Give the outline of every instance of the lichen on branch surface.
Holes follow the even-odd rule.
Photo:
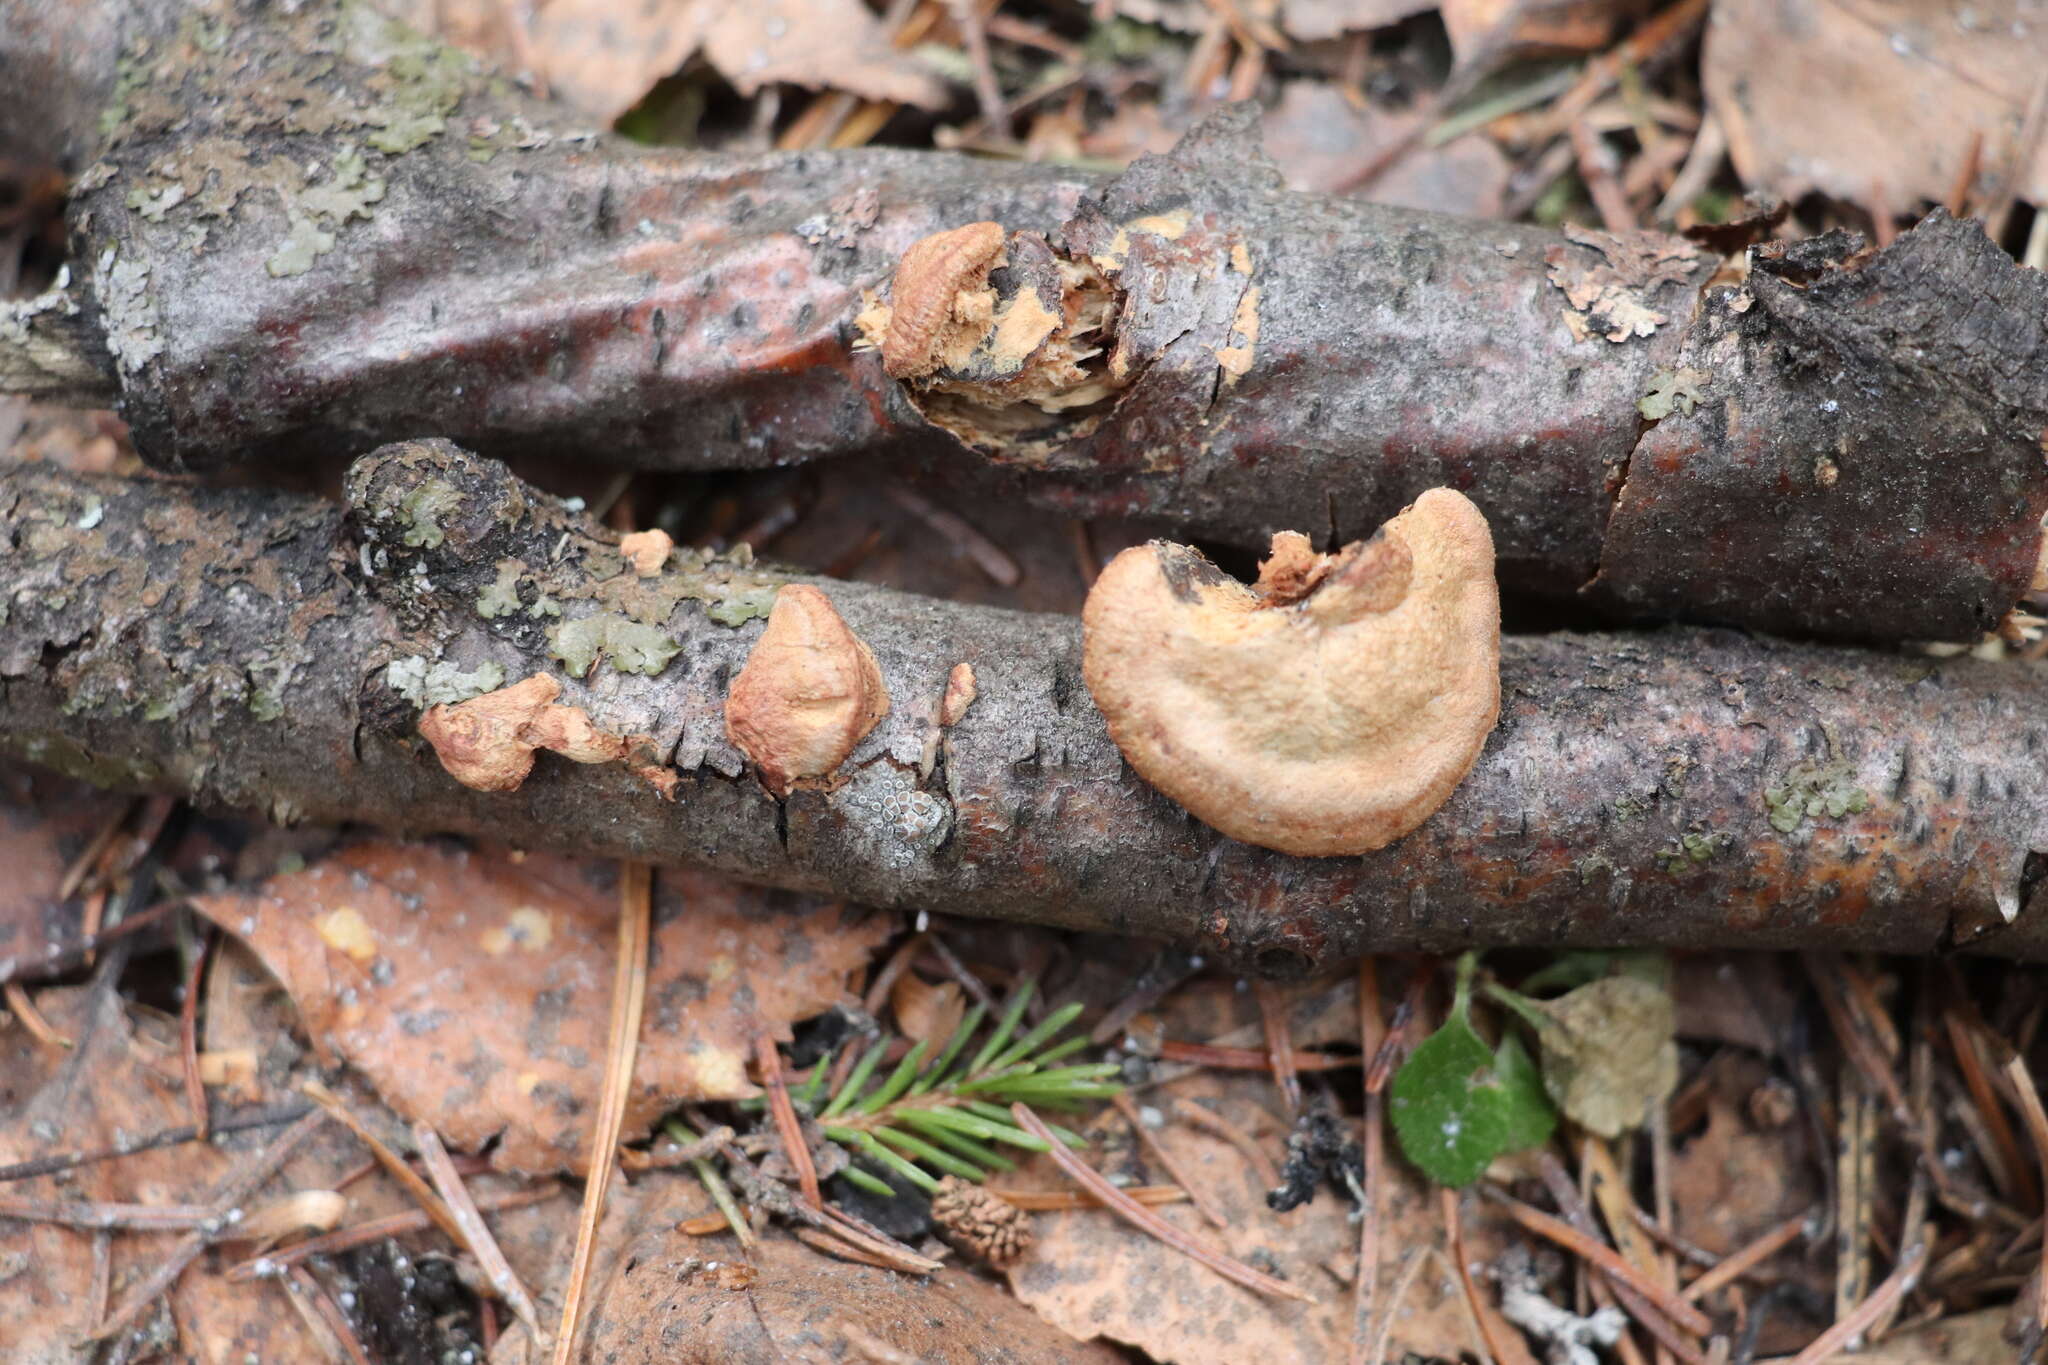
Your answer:
[[[1365,857],[1300,858],[1240,844],[1201,824],[1126,768],[1082,680],[1079,622],[913,597],[681,549],[646,579],[612,533],[446,442],[381,449],[350,471],[347,509],[284,493],[75,476],[33,465],[0,473],[0,750],[111,785],[166,790],[287,820],[360,820],[408,830],[468,832],[582,853],[705,865],[740,877],[867,902],[1158,936],[1273,969],[1375,949],[1520,944],[1829,947],[1921,951],[1957,944],[2019,956],[2048,956],[2048,900],[2037,893],[2048,811],[2037,755],[2048,741],[2048,666],[1892,657],[1700,631],[1504,640],[1500,720],[1463,784],[1417,830]],[[892,704],[826,781],[773,795],[727,735],[726,700],[780,589],[809,582],[871,653]],[[422,713],[540,674],[602,735],[633,736],[665,776],[654,781],[635,759],[575,763],[542,746],[516,790],[479,792],[451,777],[419,730]]]
[[[724,158],[644,149],[583,127],[352,0],[273,6],[246,0],[0,0],[0,69],[19,70],[50,116],[0,112],[5,132],[73,159],[78,317],[0,315],[0,352],[23,351],[28,383],[86,389],[76,365],[96,361],[148,457],[169,466],[290,459],[433,431],[497,454],[546,450],[670,467],[757,467],[882,448],[940,478],[1023,493],[1073,515],[1136,514],[1257,549],[1279,530],[1308,530],[1324,545],[1360,538],[1431,486],[1466,492],[1493,525],[1504,586],[1629,614],[1677,615],[1835,638],[1968,640],[1998,626],[2035,578],[2048,506],[2047,278],[2020,269],[1974,227],[1937,216],[1874,255],[1835,238],[1757,253],[1748,282],[1713,285],[1719,257],[1675,238],[1473,221],[1286,191],[1261,153],[1248,109],[1222,110],[1177,147],[1102,183],[1063,170],[886,150]],[[942,287],[910,300],[914,326],[889,357],[888,333],[916,244],[957,232]],[[85,352],[51,352],[78,323]]]

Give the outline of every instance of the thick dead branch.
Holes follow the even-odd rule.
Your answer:
[[[1357,538],[1432,485],[1461,488],[1490,516],[1507,586],[1604,605],[1840,637],[1971,639],[2000,622],[2034,578],[2048,496],[2048,366],[2043,359],[2048,280],[2020,270],[1973,227],[1937,218],[1872,258],[1824,240],[1760,259],[1749,283],[1706,287],[1719,259],[1677,239],[1475,222],[1285,192],[1260,154],[1247,112],[1227,113],[1105,186],[1054,170],[885,151],[727,159],[648,151],[581,129],[357,5],[82,1],[0,0],[0,59],[60,116],[41,132],[61,150],[89,142],[75,111],[103,106],[109,138],[78,182],[72,221],[90,310],[142,450],[172,467],[236,456],[281,460],[435,430],[491,453],[548,448],[667,466],[759,466],[884,446],[958,477],[999,478],[1074,514],[1143,514],[1255,546],[1279,528]],[[934,369],[858,351],[855,318],[887,289],[906,248],[935,231],[980,222],[1010,230],[991,302],[1047,307],[1066,324],[1034,353],[1012,352],[1023,327]]]
[[[1291,858],[1224,839],[1145,786],[1123,764],[1081,679],[1077,622],[935,601],[852,583],[819,584],[875,661],[891,707],[833,774],[772,798],[727,737],[724,701],[785,573],[681,550],[656,577],[639,578],[613,538],[488,462],[437,442],[392,446],[358,463],[348,479],[351,510],[285,494],[76,477],[29,465],[0,475],[0,749],[106,783],[168,790],[289,820],[361,820],[637,859],[703,863],[749,879],[885,904],[1159,936],[1276,968],[1370,949],[1505,944],[1833,947],[1922,952],[1959,944],[2023,957],[2048,953],[2048,904],[2034,891],[2048,840],[2048,667],[1885,656],[1679,629],[1644,637],[1510,638],[1503,649],[1503,716],[1471,776],[1420,830],[1365,858]],[[486,793],[457,784],[418,735],[420,709],[541,673],[593,727],[557,750],[618,761],[573,763],[544,751],[516,791]],[[972,702],[945,704],[960,663],[973,669]]]

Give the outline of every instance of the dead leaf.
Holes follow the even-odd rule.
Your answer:
[[[1437,7],[1437,0],[1280,0],[1279,26],[1292,38],[1305,42],[1335,38],[1345,33],[1366,31],[1391,25]]]
[[[271,877],[256,893],[203,897],[197,908],[250,945],[290,992],[317,1051],[357,1066],[401,1116],[431,1122],[451,1145],[473,1151],[497,1137],[492,1161],[502,1170],[544,1172],[581,1168],[604,1045],[615,909],[609,871],[587,875],[570,859],[374,842],[352,846],[304,871]],[[840,913],[826,903],[742,888],[707,874],[676,871],[660,875],[646,1017],[626,1127],[636,1137],[679,1101],[740,1098],[755,1092],[744,1071],[753,1040],[763,1029],[787,1039],[790,1025],[846,998],[846,981],[891,929],[888,918]]]
[[[1735,1105],[1716,1095],[1709,1100],[1708,1129],[1675,1155],[1672,1170],[1673,1201],[1678,1235],[1716,1255],[1727,1255],[1814,1202],[1810,1176],[1799,1151],[1787,1145],[1797,1137],[1795,1124],[1766,1134],[1750,1131]]]
[[[966,1004],[962,987],[950,981],[935,985],[925,982],[912,971],[905,971],[897,980],[890,992],[890,1008],[898,1031],[912,1043],[927,1043],[927,1055],[936,1056],[958,1027],[965,1015]]]
[[[1945,201],[1964,166],[1974,136],[1981,134],[1979,194],[2012,162],[2028,105],[2048,69],[2048,13],[2018,0],[1991,0],[1966,6],[1927,0],[1717,0],[1704,42],[1702,77],[1709,109],[1727,133],[1731,158],[1746,184],[1795,200],[1811,189],[1863,205],[1907,211],[1918,201]],[[2042,142],[2015,183],[2020,197],[2037,204],[2048,198],[2048,142]]]
[[[1532,6],[1525,0],[1442,0],[1439,10],[1455,54],[1461,61],[1473,58],[1501,41],[1500,51],[1520,57],[1546,53],[1592,53],[1607,47],[1613,36],[1617,6],[1614,0],[1553,0]],[[1512,24],[1512,37],[1497,40],[1501,28]]]
[[[1231,1143],[1188,1124],[1170,1124],[1153,1135],[1220,1207],[1229,1226],[1214,1229],[1191,1204],[1167,1205],[1154,1211],[1190,1234],[1316,1295],[1312,1304],[1263,1298],[1189,1262],[1184,1256],[1101,1209],[1038,1215],[1035,1247],[1007,1273],[1018,1298],[1077,1338],[1106,1337],[1179,1365],[1287,1365],[1345,1359],[1351,1332],[1352,1291],[1326,1267],[1350,1267],[1357,1250],[1357,1229],[1348,1221],[1349,1204],[1324,1195],[1284,1215],[1269,1210],[1261,1176]],[[1435,1192],[1395,1158],[1384,1167],[1379,1286],[1389,1296],[1409,1252],[1443,1242]],[[1409,1349],[1427,1358],[1453,1354],[1470,1341],[1460,1293],[1439,1274],[1426,1271],[1412,1285],[1394,1320],[1386,1360],[1397,1361]],[[1277,1154],[1282,1148],[1275,1121],[1261,1109],[1273,1090],[1265,1077],[1191,1075],[1165,1089],[1178,1102],[1204,1104]],[[1003,1186],[1065,1188],[1041,1158],[1002,1180]],[[1476,1260],[1492,1257],[1499,1241],[1484,1225],[1468,1229],[1468,1249]],[[1165,1174],[1146,1166],[1117,1172],[1155,1183]],[[1107,1169],[1103,1145],[1086,1155]],[[1125,1160],[1142,1166],[1142,1154],[1125,1147]]]
[[[629,5],[610,0],[552,0],[542,5],[506,5],[497,0],[387,0],[387,8],[412,25],[493,62],[509,73],[522,74],[587,114],[609,122],[637,104],[657,82],[678,71],[699,51],[744,94],[776,81],[846,92],[936,109],[949,98],[945,83],[913,58],[892,48],[877,17],[857,0],[770,0],[762,5],[730,0],[641,0]]]
[[[858,0],[726,0],[705,34],[704,55],[745,95],[776,82],[840,90],[870,98],[935,110],[947,101],[946,87],[936,76],[891,46],[877,18]]]
[[[1610,1138],[1645,1121],[1651,1109],[1663,1103],[1677,1083],[1678,1064],[1672,1000],[1664,988],[1634,975],[1616,975],[1589,982],[1554,1000],[1529,1003],[1546,1020],[1537,1027],[1544,1086],[1562,1111],[1589,1131]]]
[[[0,917],[0,964],[13,957],[26,963],[43,957],[49,948],[73,942],[81,931],[81,905],[56,896],[68,867],[108,823],[119,816],[129,800],[48,773],[22,767],[0,766]]]
[[[700,1183],[686,1172],[650,1172],[614,1193],[599,1233],[589,1322],[576,1359],[628,1365],[720,1365],[757,1361],[970,1362],[1001,1360],[1023,1365],[1112,1365],[1123,1357],[1107,1347],[1078,1344],[1037,1318],[994,1283],[950,1268],[928,1278],[908,1277],[824,1256],[774,1230],[749,1254],[728,1234],[694,1237],[679,1226],[713,1208]],[[537,1365],[545,1359],[516,1324],[501,1339],[491,1365]],[[561,1269],[568,1261],[565,1242],[542,1284],[544,1300],[559,1298]]]
[[[1323,81],[1301,80],[1286,83],[1278,102],[1263,118],[1264,143],[1292,189],[1309,192],[1336,192],[1392,145],[1407,137],[1427,115],[1359,110],[1332,85]],[[1437,148],[1418,146],[1371,185],[1369,197],[1379,202],[1475,217],[1499,217],[1511,166],[1499,149],[1487,136],[1463,136]]]

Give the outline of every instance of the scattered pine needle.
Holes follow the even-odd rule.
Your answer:
[[[439,1229],[459,1247],[467,1247],[467,1240],[463,1229],[453,1213],[428,1182],[400,1155],[368,1129],[334,1092],[318,1080],[310,1078],[301,1083],[300,1090],[326,1113],[344,1124],[364,1143],[389,1174],[399,1181]]]
[[[474,1256],[499,1297],[503,1298],[529,1329],[537,1342],[545,1338],[533,1300],[505,1257],[431,1123],[416,1121],[412,1131],[424,1167],[461,1231],[461,1240]]]
[[[1598,1267],[1614,1279],[1625,1283],[1684,1330],[1702,1338],[1712,1331],[1711,1321],[1696,1307],[1654,1279],[1646,1276],[1611,1248],[1591,1238],[1566,1223],[1532,1207],[1494,1187],[1485,1186],[1482,1192],[1503,1206],[1517,1223]]]
[[[1451,1264],[1480,1342],[1481,1353],[1486,1361],[1509,1365],[1518,1359],[1507,1354],[1502,1342],[1494,1331],[1488,1307],[1482,1300],[1471,1274],[1464,1243],[1459,1195],[1455,1188],[1439,1187],[1440,1209],[1445,1228]]]
[[[1265,1049],[1226,1047],[1170,1039],[1160,1041],[1157,1051],[1159,1061],[1191,1064],[1221,1070],[1274,1071],[1275,1053]],[[1359,1058],[1322,1052],[1297,1050],[1285,1055],[1285,1060],[1295,1073],[1327,1071],[1348,1068],[1358,1064]]]
[[[47,1021],[19,982],[8,980],[2,988],[6,1005],[29,1034],[44,1046],[59,1050],[71,1049],[72,1042]]]
[[[786,1158],[796,1175],[803,1198],[814,1207],[822,1207],[822,1197],[818,1174],[799,1119],[789,1095],[782,1069],[780,1054],[774,1039],[764,1031],[755,1039],[762,1083],[768,1090],[768,1107]]]
[[[620,875],[620,912],[617,957],[604,1082],[592,1135],[587,1175],[576,1240],[552,1357],[554,1365],[568,1365],[573,1357],[581,1310],[596,1246],[597,1233],[616,1156],[635,1061],[645,996],[651,912],[651,871],[645,864],[623,863]]]
[[[423,1210],[417,1208],[341,1228],[241,1262],[228,1268],[222,1277],[231,1282],[246,1282],[317,1255],[329,1255],[431,1227],[434,1220]],[[530,1206],[551,1199],[561,1192],[561,1186],[550,1184],[538,1188],[505,1192],[487,1196],[476,1205],[483,1212],[498,1212]]]
[[[1069,1177],[1134,1226],[1238,1284],[1263,1295],[1315,1303],[1313,1296],[1293,1285],[1266,1274],[1201,1244],[1133,1199],[1069,1150],[1023,1102],[1016,1102],[1009,1108],[1018,1125],[1048,1144],[1048,1156]]]
[[[224,1220],[280,1168],[302,1142],[326,1120],[327,1114],[317,1111],[304,1115],[259,1154],[227,1174],[215,1188],[210,1203],[216,1219]],[[85,1340],[100,1341],[122,1330],[171,1286],[213,1239],[203,1228],[184,1236],[141,1282],[126,1301],[92,1329]]]
[[[1186,1193],[1188,1197],[1211,1225],[1219,1229],[1228,1228],[1228,1219],[1212,1197],[1203,1193],[1200,1186],[1166,1148],[1144,1120],[1141,1110],[1128,1092],[1118,1092],[1111,1101],[1128,1124],[1139,1142],[1161,1167]]]
[[[984,1187],[992,1195],[1022,1210],[1029,1212],[1058,1212],[1097,1209],[1103,1207],[1102,1201],[1087,1192],[1068,1190],[1046,1191],[1006,1190],[993,1187]],[[1124,1186],[1122,1191],[1140,1204],[1153,1207],[1190,1201],[1190,1191],[1174,1185]]]
[[[198,1004],[205,972],[214,939],[211,929],[202,934],[184,985],[184,994],[180,1004],[180,1050],[185,1092],[197,1140],[207,1140],[209,1119],[206,1092],[200,1069],[197,1030]]]
[[[1853,1311],[1842,1318],[1793,1358],[1792,1365],[1820,1365],[1842,1351],[1885,1313],[1916,1283],[1927,1253],[1925,1239],[1917,1239],[1891,1274]]]
[[[1802,1214],[1787,1219],[1705,1271],[1685,1287],[1680,1296],[1690,1302],[1696,1302],[1722,1289],[1791,1244],[1808,1226],[1810,1215]]]
[[[1295,1052],[1286,1004],[1277,988],[1272,983],[1262,980],[1255,983],[1255,994],[1262,1021],[1271,1069],[1280,1089],[1287,1115],[1292,1118],[1300,1113],[1302,1100],[1301,1086],[1294,1062]]]
[[[373,1365],[347,1318],[316,1280],[303,1267],[295,1266],[288,1272],[290,1287],[295,1303],[305,1306],[323,1330],[320,1335],[330,1338],[348,1365]]]
[[[2041,1165],[2043,1186],[2048,1189],[2048,1115],[2044,1110],[2040,1096],[2022,1057],[2016,1055],[2005,1063],[2003,1070],[2013,1089]],[[2041,1251],[2041,1266],[2037,1279],[2035,1317],[2036,1329],[2048,1329],[2048,1235],[2043,1235]]]
[[[1354,1280],[1354,1301],[1347,1365],[1365,1365],[1377,1305],[1379,1246],[1379,1198],[1384,1139],[1382,1092],[1370,1085],[1372,1063],[1385,1034],[1378,980],[1378,959],[1368,955],[1360,959],[1356,983],[1361,1045],[1360,1066],[1366,1083],[1363,1121],[1363,1181],[1357,1193],[1360,1201],[1358,1259]]]

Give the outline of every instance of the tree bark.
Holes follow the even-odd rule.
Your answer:
[[[351,469],[348,509],[281,493],[73,476],[30,465],[0,475],[0,750],[110,785],[147,787],[286,820],[360,821],[612,856],[707,865],[746,879],[869,902],[1160,937],[1271,970],[1373,950],[1481,945],[1974,949],[2027,958],[2048,953],[2048,906],[2036,889],[2048,844],[2048,668],[1783,644],[1715,631],[1507,639],[1501,720],[1476,767],[1444,807],[1407,838],[1364,858],[1293,858],[1226,840],[1147,787],[1124,766],[1080,677],[1078,623],[814,579],[877,660],[893,706],[832,778],[772,799],[725,735],[724,697],[786,572],[680,551],[655,579],[630,573],[611,533],[446,442],[386,447]],[[640,737],[635,763],[577,765],[544,752],[517,791],[487,794],[457,784],[418,735],[419,706],[547,672],[602,731]],[[950,673],[963,661],[974,669],[977,697],[953,726],[938,720]]]
[[[1490,516],[1505,585],[1626,615],[1675,615],[1841,639],[1970,639],[1998,625],[2034,581],[2048,501],[2048,279],[2019,269],[1974,228],[1937,217],[1873,257],[1832,241],[1761,255],[1748,280],[1711,285],[1719,259],[1673,238],[1476,222],[1285,191],[1260,153],[1247,110],[1218,115],[1176,150],[1100,185],[1061,170],[892,151],[723,158],[643,149],[588,131],[359,6],[143,3],[116,63],[109,0],[64,7],[0,0],[0,67],[48,99],[59,151],[89,141],[74,112],[107,100],[102,156],[79,178],[73,216],[83,301],[140,450],[170,468],[302,456],[436,431],[495,455],[544,449],[666,467],[754,467],[879,448],[955,477],[990,478],[1074,515],[1133,514],[1255,547],[1280,528],[1341,541],[1363,535],[1430,485],[1460,487]],[[991,219],[1106,271],[1122,300],[1109,345],[1126,381],[1111,401],[1018,431],[965,430],[969,446],[925,420],[931,404],[857,348],[854,318],[918,238]],[[1671,407],[1658,421],[1638,409],[1646,395]]]

